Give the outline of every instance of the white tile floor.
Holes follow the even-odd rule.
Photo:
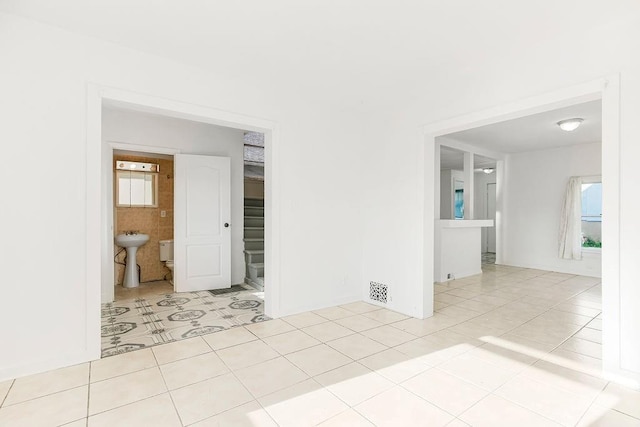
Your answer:
[[[389,426],[438,425],[509,426],[640,426],[640,393],[609,383],[601,378],[600,286],[597,279],[531,270],[486,265],[484,275],[436,285],[436,315],[423,321],[360,302],[231,329],[110,357],[98,361],[0,383],[0,426],[246,426]]]

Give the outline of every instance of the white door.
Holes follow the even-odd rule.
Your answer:
[[[487,252],[496,253],[496,229],[495,225],[496,213],[496,183],[488,183],[487,186],[487,219],[494,219],[494,226],[487,228]]]
[[[230,188],[230,158],[198,155],[175,155],[174,208],[174,285],[177,292],[227,288],[231,286]]]

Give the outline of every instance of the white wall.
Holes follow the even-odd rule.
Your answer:
[[[433,281],[442,283],[452,279],[459,279],[481,273],[480,239],[482,227],[452,227],[444,225],[443,222],[437,222],[436,229],[436,254],[434,264],[435,272]]]
[[[372,147],[381,147],[365,153],[369,183],[365,191],[364,256],[363,274],[366,281],[369,277],[387,280],[394,285],[393,309],[422,317],[422,306],[429,303],[427,291],[433,279],[433,245],[433,226],[424,220],[433,212],[433,206],[423,204],[435,191],[424,183],[429,181],[433,156],[425,148],[424,135],[419,131],[424,125],[493,108],[500,114],[498,107],[605,77],[613,73],[620,74],[620,143],[622,156],[620,162],[621,194],[620,213],[620,264],[611,267],[620,272],[620,343],[621,363],[615,369],[640,379],[640,311],[640,288],[637,284],[640,268],[637,258],[637,243],[640,239],[640,227],[637,220],[640,203],[634,183],[640,182],[640,169],[636,166],[640,153],[640,122],[637,118],[640,114],[640,57],[636,53],[640,48],[640,20],[637,15],[627,14],[613,24],[594,25],[587,30],[565,36],[563,44],[551,39],[545,41],[532,33],[531,44],[514,55],[504,54],[500,61],[476,61],[473,66],[449,74],[439,82],[438,87],[414,87],[414,100],[395,110],[370,116],[364,137]],[[576,49],[565,49],[570,44]]]
[[[428,82],[407,79],[412,94],[401,103],[362,114],[338,108],[340,97],[329,107],[290,87],[253,87],[250,81],[223,79],[201,70],[8,15],[0,15],[0,113],[4,120],[0,130],[5,159],[29,159],[34,174],[25,175],[21,164],[7,161],[0,184],[4,199],[19,202],[19,209],[0,210],[0,221],[6,225],[4,239],[12,244],[2,252],[3,297],[0,301],[0,324],[18,326],[3,329],[3,349],[0,353],[0,379],[86,360],[86,326],[85,287],[100,285],[87,282],[83,261],[69,269],[71,259],[84,260],[86,191],[85,156],[86,84],[90,82],[273,120],[281,126],[280,188],[283,204],[281,212],[281,306],[284,314],[358,298],[365,293],[370,280],[389,284],[392,297],[388,307],[411,315],[422,316],[426,289],[433,276],[432,224],[425,226],[425,213],[436,215],[431,205],[423,203],[435,190],[425,186],[434,163],[426,149],[421,129],[425,124],[547,93],[615,73],[621,73],[620,123],[622,200],[620,237],[621,367],[640,376],[640,287],[636,286],[640,270],[636,249],[640,231],[636,217],[640,207],[633,183],[640,182],[640,169],[636,164],[640,154],[640,56],[640,21],[636,15],[621,13],[617,21],[595,22],[579,32],[568,31],[561,40],[532,33],[524,48],[510,51],[494,49],[489,60],[481,50],[477,59],[451,58],[453,64]],[[299,176],[305,176],[311,192],[299,197]],[[29,301],[30,316],[24,316],[19,301]],[[34,258],[42,260],[36,270],[30,261]],[[43,212],[42,205],[61,208]]]
[[[505,192],[507,224],[503,230],[505,246],[502,254],[504,264],[583,275],[601,277],[601,257],[597,254],[583,254],[583,259],[579,261],[558,259],[558,235],[561,209],[569,177],[601,175],[601,143],[595,143],[555,149],[514,154],[508,156],[508,166],[505,178]]]
[[[474,180],[475,194],[474,203],[475,207],[475,211],[474,213],[475,219],[487,219],[487,208],[486,204],[487,200],[487,184],[492,183],[496,184],[497,178],[497,170],[490,174],[487,174],[483,172],[476,172]],[[481,230],[481,244],[482,252],[485,252],[487,247],[487,235],[491,229],[484,226]],[[493,232],[495,232],[495,228],[493,228]]]
[[[102,128],[103,143],[108,144],[112,142],[179,149],[181,154],[198,154],[227,157],[231,157],[231,276],[232,284],[244,283],[245,272],[243,232],[244,154],[243,130],[222,127],[213,125],[119,109],[104,108]],[[106,302],[105,297],[110,295],[109,284],[103,282],[103,302]]]
[[[87,288],[100,289],[100,283],[87,282],[85,262],[87,195],[86,168],[99,166],[86,164],[87,83],[91,83],[272,120],[280,125],[279,153],[280,235],[280,308],[283,315],[361,299],[362,267],[361,138],[362,119],[359,115],[310,101],[296,91],[270,87],[256,88],[245,82],[222,80],[202,70],[9,15],[0,14],[0,94],[0,115],[4,118],[0,131],[4,159],[14,159],[2,168],[1,193],[16,208],[0,210],[0,221],[5,224],[3,240],[12,243],[2,250],[3,295],[0,299],[0,324],[14,326],[2,328],[3,349],[0,353],[0,380],[88,360],[93,354],[87,344],[87,321],[100,314],[86,312]],[[27,160],[30,173],[24,173]]]

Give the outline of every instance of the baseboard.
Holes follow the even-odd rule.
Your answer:
[[[552,266],[532,263],[520,262],[513,262],[508,260],[504,260],[501,264],[496,263],[496,265],[512,266],[513,267],[541,270],[554,272],[568,274],[584,276],[589,277],[601,278],[601,274],[598,274],[591,272],[580,271],[579,269],[566,268],[557,266]]]
[[[480,269],[481,270],[473,271],[460,272],[453,274],[454,277],[450,279],[445,278],[441,278],[441,281],[437,283],[444,283],[449,281],[454,280],[460,279],[476,275],[482,274],[482,270]]]
[[[355,302],[363,301],[361,296],[351,295],[353,296],[345,296],[338,298],[330,303],[314,306],[297,307],[290,310],[282,310],[282,313],[280,317],[283,317],[303,313],[308,311],[319,310],[336,306],[343,305]]]
[[[45,360],[35,360],[15,366],[0,368],[0,382],[39,373],[84,363],[91,361],[95,359],[90,351],[83,351],[77,353],[69,354]]]

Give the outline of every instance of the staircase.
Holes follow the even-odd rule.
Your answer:
[[[260,291],[264,290],[264,199],[254,199],[244,198],[244,227],[245,263],[246,267],[245,282]]]

